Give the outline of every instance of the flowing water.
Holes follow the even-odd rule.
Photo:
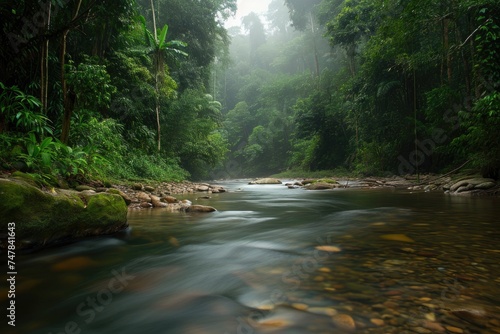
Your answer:
[[[500,201],[496,198],[474,198],[451,196],[441,193],[413,193],[402,190],[374,189],[338,189],[330,191],[309,191],[277,185],[248,185],[243,180],[222,183],[230,192],[211,195],[210,199],[189,198],[195,203],[214,206],[219,210],[213,213],[168,213],[160,209],[130,211],[129,216],[130,230],[115,236],[97,238],[17,257],[16,326],[1,333],[190,333],[194,334],[313,333],[500,333]]]

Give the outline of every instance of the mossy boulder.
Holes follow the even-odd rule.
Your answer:
[[[15,223],[16,242],[18,248],[38,247],[54,243],[59,241],[75,239],[90,236],[113,233],[123,229],[127,226],[127,207],[122,197],[118,195],[106,193],[80,193],[75,191],[51,188],[46,192],[23,180],[10,178],[12,179],[0,179],[0,247],[6,247],[7,225],[11,222]]]
[[[332,183],[316,182],[308,184],[304,187],[308,190],[323,190],[332,189],[336,188],[337,185]]]
[[[249,184],[256,184],[260,185],[269,184],[281,184],[283,183],[279,180],[275,178],[263,178],[253,181],[249,182]]]

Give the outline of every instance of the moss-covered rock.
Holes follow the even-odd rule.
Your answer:
[[[75,191],[51,188],[46,192],[21,179],[9,179],[0,179],[0,246],[5,248],[8,223],[12,222],[16,223],[16,240],[18,248],[33,247],[38,247],[59,241],[96,235],[112,233],[121,230],[127,226],[127,206],[121,196],[107,193],[83,194]]]

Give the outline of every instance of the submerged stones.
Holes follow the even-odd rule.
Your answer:
[[[356,325],[353,318],[349,315],[345,314],[337,314],[332,317],[333,322],[335,326],[343,330],[350,332],[354,332],[356,329]]]
[[[315,248],[318,250],[328,252],[341,252],[341,249],[339,247],[335,246],[325,245],[321,245],[323,246],[316,246]]]
[[[414,240],[403,234],[386,234],[381,236],[381,238],[385,240],[396,241],[411,243],[415,242]]]

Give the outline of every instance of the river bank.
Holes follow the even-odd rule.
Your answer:
[[[427,192],[433,191],[442,192],[453,195],[470,196],[495,196],[500,195],[500,183],[493,179],[483,177],[474,173],[469,174],[443,175],[435,175],[429,174],[417,176],[413,175],[382,177],[369,177],[365,178],[345,177],[337,178],[333,177],[313,178],[295,178],[291,181],[286,182],[283,184],[290,189],[303,188],[309,190],[323,190],[343,188],[391,188]],[[277,184],[282,183],[280,179],[276,177],[271,178],[257,179],[250,182],[252,184]]]
[[[221,194],[227,191],[224,186],[209,183],[184,181],[180,182],[155,182],[106,185],[101,182],[96,181],[78,185],[72,189],[68,189],[40,186],[21,175],[3,175],[0,192],[3,199],[0,204],[1,221],[0,230],[1,248],[7,248],[8,224],[14,222],[18,225],[18,248],[41,248],[55,244],[71,242],[85,237],[116,233],[128,228],[127,211],[160,208],[168,212],[190,212],[207,213],[217,211],[216,207],[207,204],[213,194]],[[474,174],[440,175],[404,176],[357,178],[298,178],[283,181],[275,178],[254,179],[248,183],[257,185],[279,184],[290,189],[321,190],[356,188],[376,189],[381,188],[405,189],[415,192],[443,192],[451,195],[470,196],[498,196],[500,192],[500,184],[492,179],[487,179]]]

